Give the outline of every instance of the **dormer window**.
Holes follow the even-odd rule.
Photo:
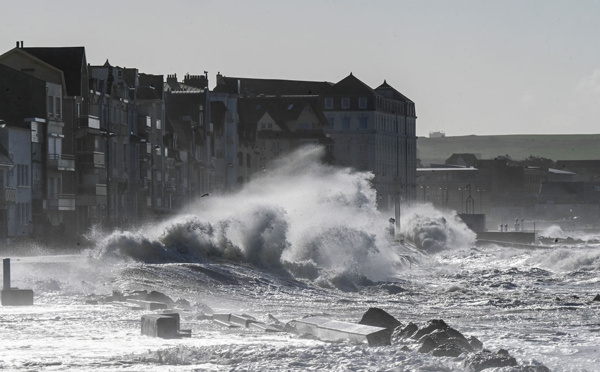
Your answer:
[[[348,98],[342,98],[342,109],[349,109],[350,107],[350,99]]]

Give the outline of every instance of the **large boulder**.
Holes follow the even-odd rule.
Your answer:
[[[171,307],[175,304],[174,300],[170,298],[170,297],[160,292],[156,291],[152,291],[148,293],[146,297],[146,301],[156,302],[160,302],[165,304]]]
[[[385,328],[393,330],[401,325],[401,323],[391,315],[385,311],[379,308],[369,308],[362,318],[358,323],[364,325],[375,326]]]
[[[484,350],[474,354],[469,355],[463,362],[463,367],[469,372],[478,372],[490,368],[495,368],[517,366],[517,362],[515,358],[509,355],[507,351],[502,349],[495,353],[488,350]]]

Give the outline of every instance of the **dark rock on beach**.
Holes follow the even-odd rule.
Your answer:
[[[397,327],[401,326],[401,323],[391,315],[385,311],[379,308],[369,308],[367,312],[363,316],[359,323],[359,324],[366,325],[381,327],[393,330]]]
[[[490,368],[510,367],[517,366],[517,362],[515,358],[509,355],[509,353],[505,350],[502,349],[495,353],[488,350],[484,350],[480,352],[470,355],[463,361],[463,365],[468,372],[478,372]]]

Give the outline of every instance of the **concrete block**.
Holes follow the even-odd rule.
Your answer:
[[[159,302],[147,301],[143,300],[131,299],[127,299],[127,302],[138,306],[142,309],[147,310],[154,310],[167,309],[167,304]]]
[[[230,318],[231,314],[227,313],[216,313],[212,315],[212,321],[216,323],[223,326],[230,328],[236,328],[240,326],[241,325],[230,322]]]
[[[345,322],[337,321],[319,317],[309,317],[299,320],[295,320],[296,329],[300,332],[310,334],[321,340],[328,341],[338,341],[342,340],[360,344],[365,342],[372,346],[390,345],[392,331],[386,328]]]
[[[260,322],[253,322],[249,323],[249,328],[255,328],[259,330],[261,330],[265,332],[282,332],[282,329],[277,328],[267,324]]]
[[[152,337],[158,337],[167,339],[179,337],[179,328],[178,326],[179,320],[175,317],[163,314],[144,314],[141,319],[141,334]]]
[[[25,289],[20,289],[13,288],[9,289],[3,289],[1,292],[1,302],[3,306],[29,306],[33,305],[33,290]]]
[[[230,314],[229,321],[231,323],[239,325],[243,327],[248,328],[251,323],[256,322],[257,322],[254,318],[244,315]]]

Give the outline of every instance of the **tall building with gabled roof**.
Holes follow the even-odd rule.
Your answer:
[[[333,155],[336,160],[336,164],[374,173],[373,184],[377,192],[379,208],[390,209],[401,202],[416,200],[416,115],[414,102],[396,90],[385,81],[378,87],[373,89],[357,78],[352,73],[326,90],[321,95],[324,114],[328,121],[326,132],[334,142]]]

